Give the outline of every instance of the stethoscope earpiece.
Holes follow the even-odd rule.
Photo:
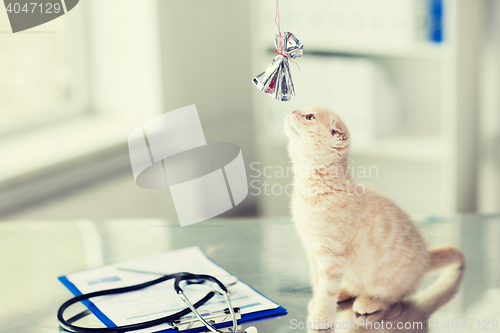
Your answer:
[[[247,328],[244,332],[249,333],[258,333],[257,329],[253,326],[251,326]]]

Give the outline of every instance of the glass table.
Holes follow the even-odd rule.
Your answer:
[[[288,316],[253,323],[260,332],[305,332],[295,325],[306,320],[307,304],[311,296],[307,259],[293,224],[288,218],[257,218],[253,219],[214,219],[183,228],[177,222],[154,219],[92,221],[88,220],[56,221],[0,221],[0,331],[4,333],[57,332],[56,311],[60,304],[72,296],[56,278],[60,275],[197,245],[207,256],[251,286],[288,310]],[[451,244],[460,247],[466,255],[466,271],[459,290],[455,297],[430,316],[432,331],[486,332],[500,331],[498,324],[500,317],[500,216],[473,216],[447,218],[424,218],[415,220],[429,245]],[[422,289],[431,284],[435,277],[429,277],[423,283]]]

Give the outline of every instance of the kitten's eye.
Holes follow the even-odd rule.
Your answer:
[[[315,118],[313,114],[308,114],[310,115],[306,115],[305,118],[308,120],[315,120]]]
[[[331,133],[332,135],[332,136],[336,134],[337,134],[337,132],[334,128]]]

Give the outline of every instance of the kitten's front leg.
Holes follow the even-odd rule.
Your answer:
[[[312,328],[314,328],[308,332],[315,332],[319,330],[329,329],[324,332],[333,332],[334,318],[341,282],[346,266],[346,260],[342,257],[337,257],[333,258],[329,257],[329,258],[318,259],[316,262],[316,275],[317,283],[315,287],[315,292],[313,300],[314,304],[310,309],[309,315],[307,321]]]

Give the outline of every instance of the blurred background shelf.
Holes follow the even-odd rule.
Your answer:
[[[445,45],[432,44],[427,42],[419,42],[411,46],[402,48],[394,47],[387,48],[354,44],[338,44],[326,45],[323,47],[307,47],[304,51],[304,55],[342,56],[385,57],[396,57],[413,59],[412,58],[444,60],[452,55],[449,48]],[[266,50],[270,53],[274,54],[274,47],[267,46]]]

